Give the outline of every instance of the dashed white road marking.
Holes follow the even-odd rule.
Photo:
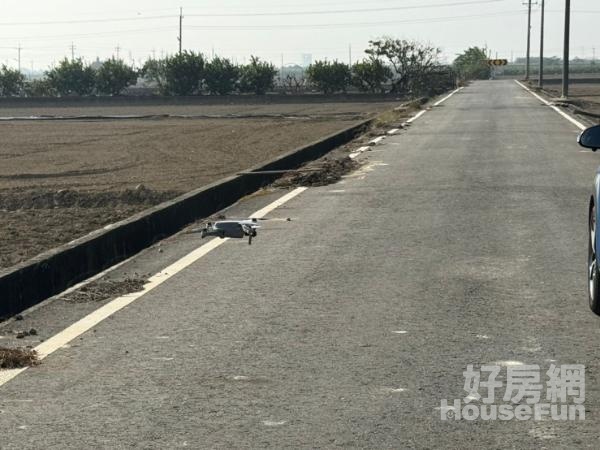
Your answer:
[[[548,106],[565,118],[570,122],[576,126],[581,130],[588,128],[586,126],[565,112],[560,110],[557,106],[553,105],[548,101],[543,98],[534,92],[526,86],[517,80],[514,80],[516,83],[544,104]]]
[[[265,420],[264,422],[263,420],[263,425],[271,427],[276,426],[280,426],[285,424],[287,422],[285,421],[277,421]]]
[[[358,155],[366,151],[369,151],[371,148],[368,146],[364,146],[360,147],[353,152],[349,154],[349,157],[352,159],[356,158]]]
[[[426,110],[422,110],[414,116],[407,120],[406,123],[410,124],[411,123],[419,118],[427,112]]]
[[[383,389],[381,390],[387,393],[401,393],[407,391],[407,389],[403,388],[389,387],[381,388]]]
[[[370,141],[369,140],[369,145],[376,145],[382,141],[384,138],[385,140],[385,136],[380,136],[376,138]]]
[[[392,333],[397,334],[407,334],[407,331],[401,330],[395,330],[397,331],[392,331]]]
[[[492,365],[502,366],[506,367],[513,366],[520,366],[524,365],[524,363],[519,361],[509,360],[505,360],[507,361],[495,361]]]
[[[175,275],[180,272],[229,240],[229,238],[214,239],[199,247],[153,276],[149,278],[142,291],[124,295],[109,302],[34,348],[41,360],[64,346],[101,322],[137,300]],[[286,203],[306,190],[306,187],[299,187],[283,196],[251,215],[251,217],[259,219]],[[0,371],[0,387],[11,380],[28,368]]]
[[[427,109],[419,111],[419,112],[402,124],[402,126],[406,126],[423,116],[426,112],[431,110],[431,108],[427,108]],[[432,105],[434,106],[438,106],[444,102],[463,89],[465,87],[459,87],[443,98]],[[375,145],[381,140],[385,138],[385,136],[381,136],[369,142],[369,145]],[[387,132],[388,135],[392,135],[401,130],[397,129],[393,129]]]

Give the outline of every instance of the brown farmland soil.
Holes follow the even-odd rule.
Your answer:
[[[600,114],[600,79],[598,83],[572,83],[569,87],[569,97],[571,102],[577,107],[586,111],[597,114]],[[552,84],[547,86],[543,89],[553,96],[557,98],[561,97],[562,93],[561,85]]]
[[[0,117],[52,115],[56,116],[156,114],[197,115],[245,115],[245,118],[169,118],[125,120],[17,121],[0,121],[0,269],[6,268],[168,199],[245,169],[356,123],[376,113],[397,106],[392,103],[339,103],[341,104],[283,105],[166,106],[63,108],[55,107],[36,110],[29,108],[0,108]]]

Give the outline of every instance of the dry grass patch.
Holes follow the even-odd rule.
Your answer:
[[[14,369],[34,366],[40,363],[36,350],[30,349],[12,349],[0,347],[0,369]]]
[[[71,303],[79,303],[98,302],[113,298],[116,298],[131,293],[141,291],[147,282],[147,279],[138,277],[131,277],[123,280],[103,280],[95,281],[84,286],[75,291],[64,296],[64,300]]]

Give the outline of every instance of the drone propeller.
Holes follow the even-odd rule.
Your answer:
[[[249,218],[239,219],[230,218],[226,219],[222,219],[225,221],[236,221],[242,223],[253,222],[255,223],[259,221],[286,221],[288,222],[292,220],[291,218]]]

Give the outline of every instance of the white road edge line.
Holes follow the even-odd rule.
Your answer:
[[[565,118],[570,122],[576,126],[581,130],[588,128],[586,126],[565,112],[560,110],[557,106],[553,105],[549,102],[534,92],[526,86],[517,80],[513,80],[521,87],[544,104],[548,106]]]
[[[438,106],[447,100],[455,94],[465,88],[463,87],[459,87],[448,95],[435,103],[434,104],[433,106]]]
[[[229,238],[221,239],[215,238],[194,250],[166,268],[149,278],[142,291],[124,295],[113,300],[86,316],[37,346],[33,349],[38,353],[39,359],[43,359],[89,330],[104,320],[140,298],[227,241]],[[307,187],[299,187],[283,196],[251,215],[250,217],[260,219],[305,191]],[[0,387],[26,370],[27,368],[0,371]]]

